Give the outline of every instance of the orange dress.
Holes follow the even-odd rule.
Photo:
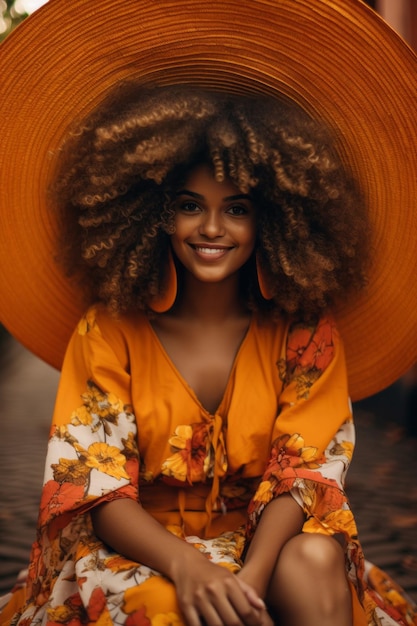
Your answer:
[[[64,363],[50,435],[37,537],[33,547],[25,589],[15,593],[0,615],[0,624],[80,625],[85,624],[143,626],[182,623],[173,585],[156,571],[113,552],[94,536],[89,510],[101,502],[117,498],[133,498],[171,532],[177,534],[217,564],[238,572],[245,543],[249,541],[269,500],[289,491],[307,514],[303,532],[345,535],[346,542],[346,568],[353,595],[355,626],[376,626],[383,615],[385,624],[417,624],[417,617],[398,589],[385,578],[378,582],[377,569],[370,570],[380,595],[370,588],[354,519],[344,492],[344,479],[354,449],[354,430],[348,394],[343,346],[331,317],[325,317],[314,325],[265,322],[254,316],[237,354],[222,401],[214,415],[208,413],[173,364],[145,316],[139,315],[113,320],[100,308],[91,308],[79,324],[71,340]]]

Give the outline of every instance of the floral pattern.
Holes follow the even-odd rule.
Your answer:
[[[115,355],[133,331],[128,327],[119,345],[110,346],[93,308],[81,322],[69,348],[69,358],[62,377],[75,379],[62,391],[50,435],[37,538],[33,546],[26,589],[28,602],[18,608],[12,623],[21,626],[38,623],[48,626],[71,625],[181,626],[182,622],[173,585],[155,570],[117,554],[95,537],[89,513],[91,507],[115,498],[144,499],[146,493],[195,494],[206,497],[201,513],[203,533],[185,535],[184,524],[177,521],[181,511],[175,512],[166,529],[195,547],[211,561],[234,572],[240,570],[242,556],[268,503],[283,493],[290,493],[307,514],[303,532],[344,535],[346,547],[346,572],[364,608],[369,626],[417,625],[417,615],[395,583],[364,560],[352,511],[343,488],[354,446],[354,429],[350,411],[336,398],[334,418],[322,415],[319,398],[323,375],[337,377],[345,374],[340,365],[340,343],[333,320],[324,318],[315,325],[295,324],[283,333],[270,356],[270,368],[263,367],[279,330],[274,327],[260,338],[251,353],[242,351],[232,378],[233,388],[229,402],[214,416],[205,412],[185,388],[176,419],[169,421],[173,409],[168,409],[165,423],[159,413],[151,434],[161,436],[163,454],[157,466],[147,454],[147,445],[142,446],[142,439],[147,437],[149,418],[142,410],[143,396],[126,393],[132,383]],[[261,377],[264,368],[268,373],[265,390],[270,384],[268,376],[274,372],[279,415],[261,411],[258,372]],[[224,528],[214,539],[203,534],[217,514],[216,521],[223,520]],[[249,403],[251,382],[255,399],[245,416],[246,404],[241,404],[236,418],[233,414],[233,403],[242,396]],[[240,362],[256,365],[253,355],[263,354],[258,370],[246,378]],[[228,526],[228,513],[241,514],[242,526]],[[269,439],[266,447],[259,436],[264,420]],[[243,424],[247,425],[241,445],[233,449]],[[98,368],[94,366],[95,351],[100,355]],[[144,378],[135,373],[139,388]],[[250,465],[261,456],[262,465]],[[183,409],[188,398],[190,415]],[[258,405],[260,409],[253,419],[253,408]],[[184,516],[188,497],[183,495]],[[102,363],[110,363],[108,374]],[[147,357],[156,359],[156,352]]]
[[[295,384],[297,399],[308,399],[310,388],[326,369],[334,357],[334,342],[333,335],[335,331],[335,324],[327,318],[323,318],[317,325],[307,325],[303,323],[293,324],[288,340],[286,356],[278,361],[278,367],[281,379],[286,387],[292,380]]]

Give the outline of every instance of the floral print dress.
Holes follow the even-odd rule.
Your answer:
[[[417,624],[416,613],[399,588],[381,572],[364,561],[356,527],[344,489],[344,480],[354,449],[354,430],[348,395],[343,347],[333,320],[326,316],[315,324],[285,323],[277,324],[254,317],[237,354],[222,401],[214,415],[207,412],[174,365],[145,316],[125,317],[116,321],[99,308],[91,308],[79,324],[66,352],[50,435],[37,537],[34,544],[25,588],[17,590],[0,614],[0,624],[95,625],[160,626],[183,624],[172,583],[157,572],[115,553],[94,535],[89,511],[100,503],[118,498],[138,499],[146,510],[170,531],[190,543],[215,563],[238,572],[244,550],[269,500],[289,491],[305,512],[304,532],[344,536],[346,547],[346,573],[352,589],[355,626]]]

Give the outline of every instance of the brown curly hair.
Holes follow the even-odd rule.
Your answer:
[[[212,164],[216,179],[221,181],[228,177],[245,193],[250,193],[257,208],[257,253],[275,295],[269,304],[260,297],[253,258],[243,270],[246,303],[252,310],[296,314],[315,314],[352,290],[363,287],[370,245],[366,211],[358,189],[334,149],[328,132],[294,104],[262,96],[241,96],[208,92],[185,86],[152,88],[124,85],[111,95],[91,116],[72,131],[63,149],[55,203],[60,209],[61,236],[59,256],[70,273],[81,277],[90,301],[99,300],[115,313],[138,309],[149,312],[148,302],[159,292],[173,225],[174,212],[172,206],[176,191],[193,167],[204,162]]]

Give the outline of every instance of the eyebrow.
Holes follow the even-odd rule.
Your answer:
[[[195,192],[186,189],[182,189],[176,193],[176,196],[184,195],[188,195],[195,198],[195,199],[204,200],[204,196]],[[251,200],[251,198],[249,194],[235,194],[237,195],[233,195],[223,198],[224,201],[231,201],[244,199],[247,200]]]

